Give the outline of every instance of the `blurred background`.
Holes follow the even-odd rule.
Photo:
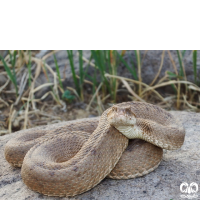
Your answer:
[[[68,50],[64,51],[42,50],[0,50],[0,135],[4,135],[16,131],[41,125],[56,123],[63,121],[81,118],[99,116],[106,109],[114,104],[129,101],[138,101],[151,103],[159,106],[167,110],[183,110],[195,112],[200,112],[200,51],[194,50],[161,50],[159,51],[149,50]]]

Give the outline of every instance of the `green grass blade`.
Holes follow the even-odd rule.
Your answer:
[[[15,81],[16,80],[16,76],[15,67],[16,59],[17,51],[14,51],[13,56],[12,55],[10,51],[9,52],[10,56],[10,60],[12,67],[12,73],[14,77]]]
[[[182,62],[182,56],[180,50],[177,50],[178,60],[179,60],[180,70],[179,75],[183,77],[184,77],[183,66],[183,62],[182,64],[183,60]]]
[[[4,66],[5,71],[6,71],[10,79],[14,85],[16,92],[17,97],[18,95],[18,90],[16,78],[15,78],[10,69],[7,65],[3,57],[0,55],[0,59],[1,59]]]
[[[115,75],[117,75],[116,55],[117,55],[116,52],[116,50],[110,51],[112,50],[109,50],[106,52],[108,56],[108,65],[110,74]],[[117,82],[116,78],[111,78],[111,94],[114,102],[116,102],[117,86]]]
[[[123,58],[122,55],[120,55],[116,50],[117,55],[119,58],[121,62],[122,62],[132,75],[135,80],[138,80],[137,76],[137,72],[133,70],[135,68],[132,69],[128,64]]]
[[[13,54],[13,57],[10,51],[9,52],[10,57],[10,61],[13,68],[15,66],[16,58],[17,51],[15,50]]]
[[[105,72],[102,70],[102,69],[99,57],[98,53],[99,55],[98,51],[93,50],[91,51],[94,61],[95,59],[95,64],[98,68],[100,72],[102,82],[103,82],[105,78],[103,73]]]
[[[103,84],[102,88],[104,96],[105,96],[106,91],[107,89],[110,93],[111,91],[110,86],[108,81],[106,77],[105,78],[106,68],[106,64],[104,59],[104,55],[105,51],[95,50],[93,50],[91,51],[93,59],[95,60],[95,64],[98,68],[100,72],[101,78],[101,82],[103,82]]]
[[[135,52],[138,68],[140,66],[141,68],[141,62],[140,55],[140,51],[139,50],[135,50]]]
[[[106,57],[108,61],[108,68],[109,74],[113,74],[113,68],[111,64],[112,62],[111,54],[112,54],[111,50],[109,50],[105,53],[107,54]]]
[[[171,78],[175,78],[180,77],[175,74],[169,71],[167,71],[168,76],[171,81],[173,79]],[[173,90],[176,95],[177,93],[177,92],[176,88],[174,84],[171,84]]]
[[[83,86],[84,78],[83,80],[84,75],[83,68],[83,61],[82,57],[83,53],[82,50],[77,51],[79,52],[79,73],[80,79],[79,80],[80,90],[81,96],[81,100],[84,101],[83,90]]]
[[[182,57],[184,57],[186,50],[184,50],[180,53],[182,53]]]
[[[29,59],[28,66],[29,80],[29,88],[31,85],[31,51],[29,51]]]
[[[133,59],[130,59],[130,61],[132,65],[133,77],[136,79],[134,80],[138,80],[137,70],[134,64],[134,63]],[[130,58],[130,53],[129,56]]]
[[[103,81],[103,76],[100,63],[98,56],[97,52],[98,54],[98,52],[94,50],[91,51],[92,56],[95,61],[95,63],[99,70],[101,75]]]
[[[100,65],[102,72],[103,70],[103,75],[106,71],[105,67],[106,67],[104,56],[105,52],[106,51],[100,50],[99,50],[99,51]]]
[[[83,80],[84,80],[87,74],[92,58],[92,55],[91,55],[88,63],[83,71]],[[95,69],[96,69],[96,68],[95,67]]]
[[[98,58],[97,55],[96,51],[95,50],[91,50],[92,56],[93,57],[97,67],[99,68],[100,67],[100,63]]]
[[[11,51],[9,49],[8,53],[9,51],[11,65],[13,66],[12,63],[12,59],[13,61]]]
[[[12,66],[15,67],[16,59],[17,51],[15,49],[12,62]]]
[[[195,83],[197,83],[197,50],[193,50],[193,65],[194,75]]]
[[[171,78],[177,78],[181,79],[184,78],[180,76],[173,73],[169,71],[167,71],[168,77]]]
[[[59,68],[55,54],[53,54],[54,58],[54,61],[55,65],[58,78],[60,87],[64,90],[64,89],[61,79]]]
[[[67,50],[68,57],[70,62],[71,72],[72,70],[72,75],[76,89],[79,96],[80,96],[80,89],[76,75],[75,70],[73,58],[73,51],[71,50]]]
[[[112,92],[111,89],[110,85],[107,78],[105,76],[107,63],[106,62],[106,58],[105,60],[106,54],[105,56],[106,52],[105,50],[100,50],[99,53],[100,58],[101,68],[104,80],[105,86],[106,84],[106,89],[111,93]]]
[[[97,68],[94,68],[94,75],[92,76],[87,73],[86,72],[85,77],[87,77],[87,79],[91,81],[93,83],[92,86],[93,86],[92,89],[92,93],[94,94],[96,90],[97,86],[97,77],[96,79],[97,75]]]
[[[83,84],[83,74],[84,76],[83,69],[83,65],[82,54],[83,56],[82,50],[77,51],[79,52],[79,72],[80,80],[80,84]]]

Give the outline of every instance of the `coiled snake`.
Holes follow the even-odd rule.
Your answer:
[[[12,139],[6,144],[5,151],[5,157],[8,162],[17,167],[22,167],[21,173],[23,181],[30,189],[49,196],[73,196],[87,191],[96,185],[106,177],[116,179],[125,179],[132,178],[144,175],[154,170],[159,164],[162,158],[163,148],[170,150],[180,148],[184,141],[185,132],[180,122],[169,113],[157,106],[151,104],[138,102],[128,102],[115,105],[105,111],[100,118],[86,119],[73,121],[69,121],[68,125],[52,130],[40,130],[36,131],[28,130],[26,132],[18,133],[16,138]]]

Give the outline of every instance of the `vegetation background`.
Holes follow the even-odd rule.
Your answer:
[[[75,51],[69,50],[65,51],[69,65],[65,64],[67,69],[68,76],[66,78],[60,69],[59,60],[56,55],[59,51],[8,50],[10,51],[1,51],[0,58],[0,113],[2,124],[0,128],[0,135],[2,135],[15,131],[41,125],[79,118],[96,116],[100,115],[105,109],[114,104],[124,101],[138,101],[156,104],[168,110],[184,110],[198,112],[200,111],[200,74],[198,74],[197,56],[198,50],[192,50],[191,52],[192,80],[188,81],[188,75],[185,69],[189,67],[184,63],[184,57],[187,50],[177,50],[175,55],[178,62],[178,67],[171,55],[170,51],[162,51],[159,65],[153,79],[150,83],[146,83],[142,77],[143,69],[143,61],[145,53],[141,57],[141,51],[137,50],[132,51],[134,56],[135,62],[128,62],[125,58],[129,53],[129,51],[123,50],[119,51],[115,50],[90,50],[89,57],[85,58],[83,50]],[[173,70],[163,65],[166,54],[169,57],[173,67]],[[118,72],[122,64],[128,72],[128,77]],[[54,59],[50,64],[45,61],[50,57]],[[159,78],[163,69],[165,69],[165,73],[163,77]],[[39,78],[42,74],[44,81]],[[40,52],[45,54],[39,57]]]

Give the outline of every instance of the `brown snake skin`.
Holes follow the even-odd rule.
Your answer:
[[[176,119],[168,112],[156,106],[147,103],[133,102],[126,102],[114,106],[106,110],[100,118],[88,119],[69,121],[68,125],[52,130],[43,130],[37,131],[27,130],[27,132],[19,133],[16,138],[12,139],[6,144],[5,151],[5,157],[8,162],[15,166],[22,167],[22,178],[24,182],[30,189],[49,196],[73,196],[87,191],[92,188],[105,178],[124,179],[132,178],[144,175],[154,170],[159,164],[162,158],[163,151],[162,148],[169,149],[175,149],[180,148],[184,141],[185,132],[180,122]],[[141,131],[142,135],[138,137],[144,140],[136,139],[130,140],[117,130],[117,128],[122,124]],[[135,120],[135,124],[130,126],[130,122]],[[109,124],[115,125],[115,128]]]

